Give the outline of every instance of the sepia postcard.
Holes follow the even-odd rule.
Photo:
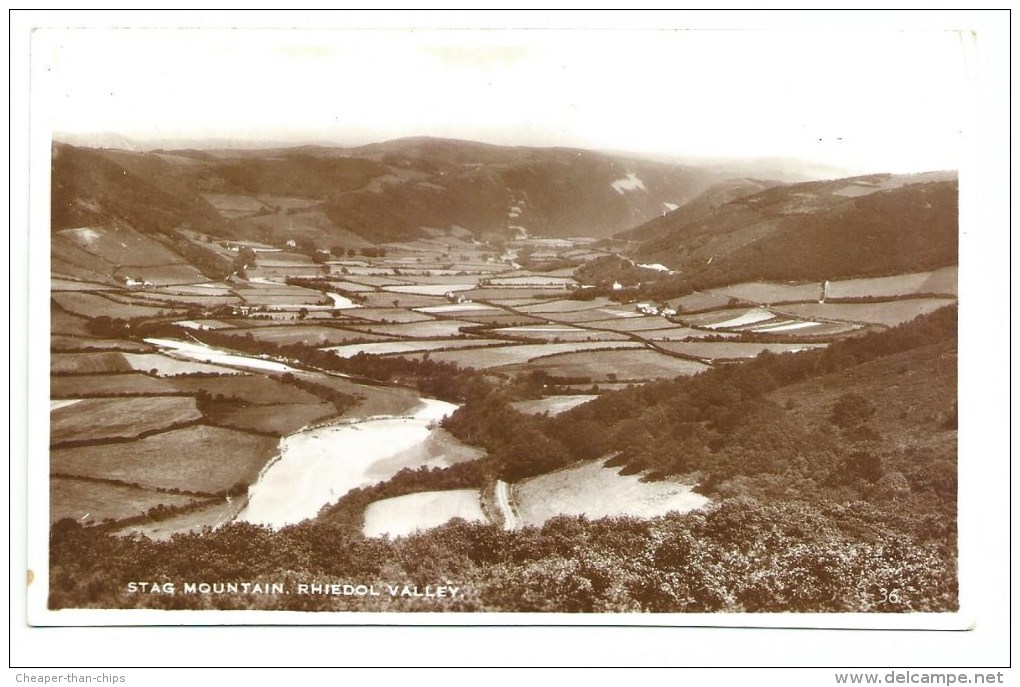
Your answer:
[[[973,221],[966,211],[975,35],[961,29],[588,29],[51,27],[33,32],[27,457],[28,503],[28,621],[34,625],[440,625],[537,624],[966,629],[975,622],[967,554],[982,546],[961,511],[964,457],[959,448],[959,349],[962,239]]]

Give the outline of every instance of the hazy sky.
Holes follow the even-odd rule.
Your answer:
[[[139,141],[202,138],[355,144],[413,135],[435,135],[507,144],[576,146],[674,156],[727,157],[792,156],[862,171],[916,171],[956,168],[969,104],[971,34],[938,30],[542,30],[290,30],[53,29],[34,34],[34,86],[45,96],[32,115],[35,122],[64,133],[111,132]]]

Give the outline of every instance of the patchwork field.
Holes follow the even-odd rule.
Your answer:
[[[375,291],[373,292],[360,292],[359,297],[363,299],[362,305],[366,308],[393,308],[396,301],[398,308],[406,309],[450,303],[447,298],[440,296],[428,296],[409,294],[396,294],[384,291]]]
[[[671,511],[685,512],[705,506],[710,500],[692,491],[693,486],[672,481],[643,482],[640,475],[621,475],[618,468],[604,468],[601,460],[595,460],[513,484],[513,494],[518,514],[524,526],[540,526],[548,520],[559,515],[585,516],[591,518],[630,516],[648,518],[663,515]]]
[[[680,317],[686,324],[710,329],[726,329],[761,323],[776,319],[776,314],[764,308],[737,308],[733,309],[718,310],[702,314]]]
[[[198,409],[194,398],[157,396],[104,399],[88,399],[51,412],[50,423],[50,445],[57,445],[68,441],[89,442],[127,439],[200,420],[202,416]]]
[[[51,450],[50,474],[106,479],[153,488],[186,490],[194,492],[213,493],[228,489],[240,482],[250,484],[256,479],[263,466],[276,454],[278,442],[275,438],[255,435],[244,432],[201,425],[164,432],[131,442]]]
[[[672,326],[663,329],[641,330],[640,337],[649,341],[672,341],[688,339],[692,338],[697,339],[708,337],[719,338],[735,338],[741,336],[737,332],[714,331],[701,329],[696,329],[680,326]]]
[[[493,371],[521,373],[542,370],[553,377],[582,378],[597,382],[624,380],[637,381],[669,378],[696,374],[708,368],[705,364],[673,357],[644,348],[634,350],[589,351],[542,357],[534,360],[527,364],[497,368]]]
[[[315,403],[248,405],[224,402],[210,402],[204,407],[209,423],[226,428],[283,436],[297,431],[307,426],[337,415],[337,410],[332,404],[320,401]]]
[[[475,323],[461,320],[434,320],[425,322],[400,324],[381,324],[359,325],[357,329],[364,332],[378,335],[408,338],[420,338],[425,339],[432,338],[453,337],[461,334],[461,328],[479,326]]]
[[[340,357],[349,358],[361,353],[380,355],[457,349],[501,345],[505,345],[506,341],[495,339],[446,339],[444,340],[412,341],[389,341],[374,343],[353,344],[326,348]]]
[[[554,325],[537,325],[499,328],[491,330],[492,334],[496,336],[504,336],[535,341],[564,342],[587,341],[603,341],[608,342],[629,340],[628,334],[614,331],[604,331],[552,324]]]
[[[156,507],[175,508],[191,504],[202,499],[194,496],[163,493],[141,488],[104,482],[55,476],[50,479],[50,522],[54,523],[64,518],[71,518],[82,523],[101,523],[108,520],[118,520],[141,515]]]
[[[86,398],[91,396],[106,397],[121,395],[156,395],[181,393],[171,380],[153,377],[139,372],[90,375],[89,374],[52,376],[50,383],[50,398]]]
[[[452,351],[438,351],[429,354],[429,360],[453,363],[465,368],[486,369],[523,364],[536,359],[559,354],[569,354],[579,351],[589,352],[593,349],[618,348],[637,349],[642,344],[627,341],[623,342],[588,342],[525,344]],[[420,353],[414,357],[421,357]],[[546,366],[543,361],[542,368]]]
[[[344,313],[344,317],[340,321],[346,323],[355,323],[361,321],[366,321],[384,323],[405,323],[434,321],[435,318],[423,313],[392,306],[392,302],[390,307],[364,307]]]
[[[280,325],[278,326],[265,326],[248,329],[238,329],[224,333],[242,338],[250,337],[257,341],[268,342],[283,345],[297,343],[306,343],[310,345],[323,346],[337,345],[353,341],[373,341],[386,340],[392,337],[377,335],[370,335],[363,331],[315,325]]]
[[[556,313],[577,312],[609,307],[617,304],[607,298],[601,297],[588,301],[578,301],[566,299],[561,299],[542,302],[529,305],[525,304],[521,304],[518,309],[524,312],[535,313]]]
[[[202,376],[188,377],[177,377],[166,381],[170,387],[189,394],[205,393],[212,397],[221,396],[236,399],[247,404],[264,405],[291,404],[317,404],[323,400],[313,394],[281,381],[275,377],[251,374],[236,374],[238,375],[209,377]]]
[[[587,326],[598,329],[607,329],[615,331],[624,332],[639,333],[646,330],[652,330],[661,329],[669,326],[670,322],[664,318],[657,316],[640,316],[632,317],[628,316],[626,317],[617,317],[613,319],[608,319],[584,322],[585,326]]]
[[[50,370],[52,375],[130,372],[135,369],[120,352],[90,352],[88,353],[52,353],[50,357]]]
[[[64,310],[70,313],[91,317],[105,316],[122,319],[143,318],[153,318],[161,316],[181,314],[185,311],[181,308],[167,305],[161,306],[148,306],[116,302],[98,293],[86,292],[57,292],[52,294],[52,299]]]
[[[481,507],[479,490],[470,489],[442,491],[423,492],[377,501],[369,505],[365,512],[365,522],[363,530],[366,537],[394,537],[405,536],[420,530],[436,527],[456,518],[478,522],[488,522]]]
[[[414,284],[386,285],[382,286],[383,291],[402,294],[409,294],[431,296],[444,296],[448,293],[453,293],[471,290],[476,288],[478,282],[462,282],[456,283],[426,284]]]
[[[872,303],[814,303],[783,306],[782,311],[798,317],[827,319],[832,320],[867,323],[893,326],[909,321],[920,315],[928,313],[955,302],[956,299],[916,298],[895,301]]]

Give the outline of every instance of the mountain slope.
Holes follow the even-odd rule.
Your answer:
[[[697,288],[749,280],[793,280],[826,279],[917,271],[955,264],[958,260],[958,186],[953,173],[935,173],[926,175],[904,176],[883,175],[782,186],[731,201],[693,218],[680,209],[657,221],[627,232],[628,236],[654,236],[630,251],[639,262],[659,262],[681,271]]]

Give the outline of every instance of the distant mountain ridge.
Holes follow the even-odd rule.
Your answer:
[[[524,148],[420,137],[349,148],[306,146],[295,148],[154,150],[86,149],[55,142],[53,164],[55,223],[70,221],[70,208],[93,208],[77,220],[117,212],[143,218],[150,213],[161,218],[146,218],[143,223],[172,223],[173,207],[182,209],[178,220],[200,230],[207,219],[212,233],[251,239],[305,238],[326,243],[356,235],[368,242],[402,240],[421,235],[424,228],[466,228],[477,236],[513,237],[524,234],[554,236],[604,236],[662,214],[664,208],[680,205],[720,180],[717,174],[702,169],[565,148]],[[103,184],[112,184],[124,193],[115,193]]]

